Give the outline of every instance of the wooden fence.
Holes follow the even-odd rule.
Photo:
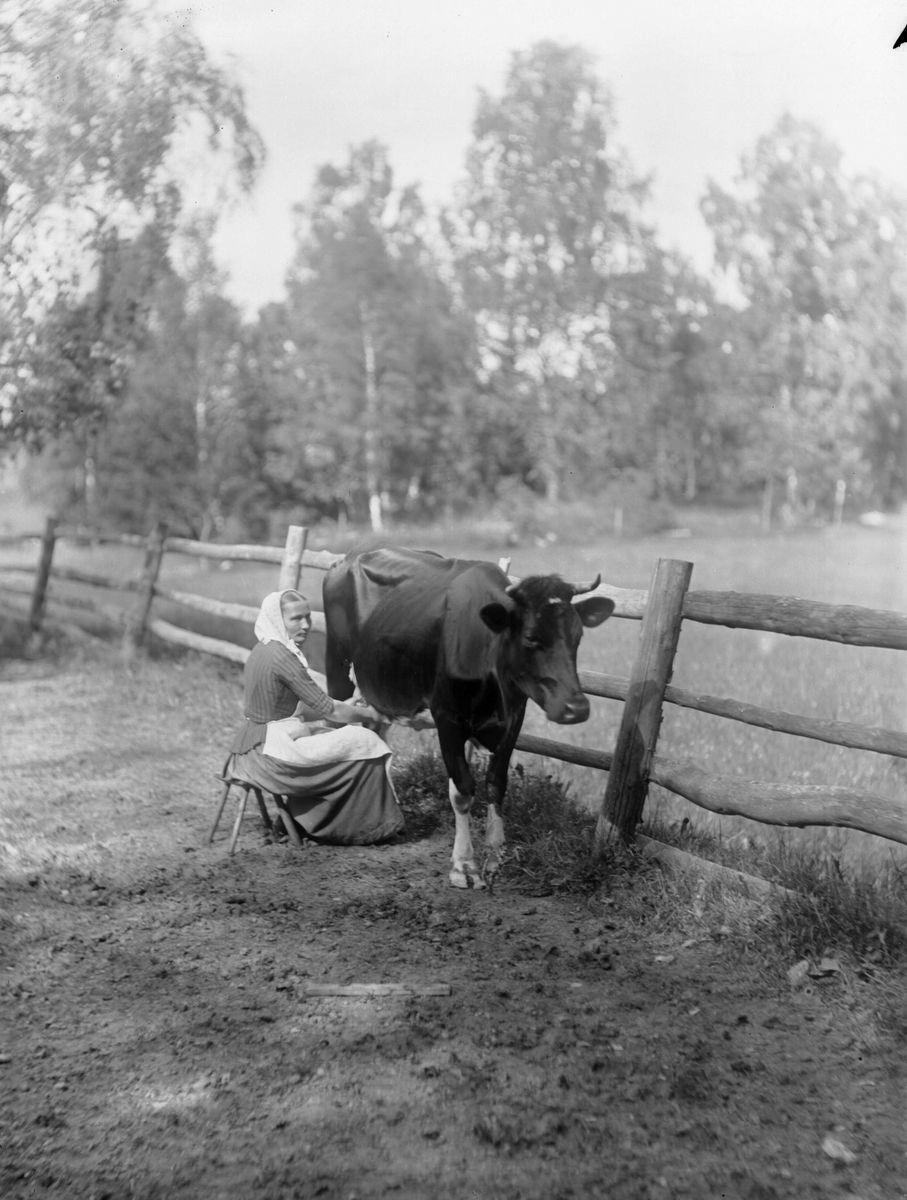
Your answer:
[[[766,729],[907,759],[907,732],[802,716],[721,697],[689,692],[669,685],[680,627],[684,620],[864,646],[907,650],[907,614],[850,606],[838,606],[781,596],[688,590],[693,564],[661,558],[646,592],[601,585],[596,591],[615,600],[615,617],[642,621],[639,652],[629,680],[587,670],[579,673],[586,694],[623,701],[622,719],[614,751],[583,748],[524,733],[518,740],[517,749],[610,773],[598,823],[599,838],[634,836],[650,782],[657,784],[717,814],[742,816],[763,823],[790,826],[822,825],[852,828],[907,845],[907,802],[844,786],[781,784],[717,775],[690,761],[659,756],[656,747],[665,702]],[[153,599],[159,598],[211,616],[254,622],[258,608],[218,601],[160,586],[157,575],[165,552],[226,561],[252,561],[279,565],[278,588],[297,586],[302,566],[326,571],[342,555],[306,549],[307,530],[290,526],[285,547],[218,545],[167,537],[160,527],[146,540],[125,535],[96,536],[93,540],[145,546],[145,562],[139,577],[124,582],[52,565],[55,538],[87,536],[49,521],[41,542],[40,558],[28,586],[8,582],[9,572],[0,572],[0,595],[30,593],[29,620],[37,631],[46,609],[48,581],[59,579],[137,593],[136,606],[125,613],[84,599],[67,615],[78,623],[85,607],[124,627],[124,651],[132,655],[148,631],[167,642],[244,663],[249,653],[243,646],[188,631],[154,616]],[[313,629],[324,631],[324,614],[314,612]]]

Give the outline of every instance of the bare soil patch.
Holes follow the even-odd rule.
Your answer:
[[[487,894],[451,890],[446,879],[452,829],[385,847],[347,849],[308,845],[300,852],[265,840],[251,804],[235,858],[227,855],[230,820],[225,818],[213,847],[204,845],[218,790],[214,776],[239,715],[239,675],[233,669],[192,659],[145,660],[127,672],[107,648],[69,649],[51,658],[0,661],[2,942],[0,1194],[6,1197],[125,1198],[489,1198],[845,1197],[882,1200],[905,1196],[905,1044],[875,1016],[873,987],[835,977],[795,993],[707,920],[678,932],[641,919],[640,889],[656,885],[632,878],[591,897],[526,895],[512,886]],[[450,996],[307,997],[307,985],[328,982],[450,983]],[[831,1158],[829,1136],[854,1158]]]

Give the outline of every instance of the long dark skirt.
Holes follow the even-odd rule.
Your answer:
[[[291,814],[309,836],[326,843],[351,845],[367,845],[383,841],[402,831],[405,824],[388,774],[389,756],[312,767],[288,763],[265,755],[257,747],[232,758],[231,773],[274,794],[284,795]]]

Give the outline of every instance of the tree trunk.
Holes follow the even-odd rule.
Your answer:
[[[698,487],[697,468],[695,446],[691,437],[687,442],[685,453],[685,474],[684,497],[686,501],[691,502],[696,498]]]
[[[770,475],[766,477],[764,486],[761,516],[761,529],[763,533],[767,534],[771,531],[774,485],[774,477]]]
[[[360,308],[365,374],[365,400],[364,445],[365,477],[371,529],[376,533],[383,531],[383,518],[378,465],[379,405],[374,347],[365,302],[360,302]]]
[[[560,497],[560,479],[558,465],[558,456],[557,439],[549,391],[547,383],[543,382],[539,389],[539,440],[537,469],[544,485],[546,501],[553,504],[557,503]]]
[[[83,461],[83,491],[86,519],[86,523],[90,526],[95,526],[97,522],[98,505],[97,500],[97,467],[96,452],[97,440],[94,434],[89,434],[86,439],[85,451]]]

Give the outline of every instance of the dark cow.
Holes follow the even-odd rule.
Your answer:
[[[569,584],[556,575],[532,576],[512,585],[500,567],[488,562],[445,558],[431,552],[386,547],[350,554],[327,572],[323,592],[327,634],[326,669],[329,694],[347,700],[355,691],[351,668],[364,699],[389,718],[411,718],[428,707],[436,725],[457,825],[449,880],[456,887],[480,887],[494,879],[504,842],[502,812],[509,764],[529,697],[542,707],[550,721],[565,724],[583,723],[589,716],[589,702],[579,685],[575,658],[583,627],[597,627],[613,612],[613,601],[596,595],[575,602],[576,595],[593,590],[601,578],[587,586]],[[486,776],[488,803],[484,876],[476,868],[468,818],[475,787],[464,748],[471,738],[492,752]]]

